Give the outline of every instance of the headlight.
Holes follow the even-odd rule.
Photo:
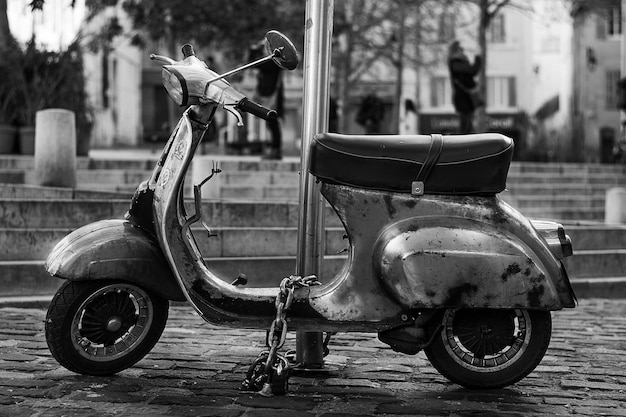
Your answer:
[[[162,82],[170,98],[179,106],[186,106],[188,101],[188,92],[185,80],[177,70],[172,68],[170,69],[162,68]]]

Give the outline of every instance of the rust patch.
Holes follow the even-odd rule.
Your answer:
[[[407,200],[403,202],[403,205],[409,209],[413,209],[417,204],[417,199],[412,199],[414,200]]]
[[[474,296],[479,289],[477,285],[468,283],[465,283],[461,285],[453,288],[451,288],[448,292],[446,303],[448,305],[460,305],[464,297],[470,297]]]
[[[533,289],[528,292],[527,298],[529,307],[540,307],[542,304],[542,299],[545,292],[545,289],[543,285],[535,287]]]
[[[542,273],[541,273],[536,277],[530,278],[529,281],[530,282],[534,284],[541,283],[545,281],[546,279],[544,274]]]
[[[502,281],[505,282],[512,276],[517,274],[521,272],[521,268],[519,264],[515,263],[509,265],[505,271],[501,276]]]
[[[393,203],[393,199],[391,195],[392,194],[386,193],[383,198],[389,215],[391,217],[393,217],[396,213],[397,211]]]

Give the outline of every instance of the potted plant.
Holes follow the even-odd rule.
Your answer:
[[[0,62],[0,95],[0,154],[14,153],[17,134],[17,124],[21,106],[20,99],[22,91],[21,78],[19,67],[20,54],[19,47],[14,43],[10,43],[9,46],[2,51],[3,58]]]
[[[82,56],[78,42],[74,42],[65,50],[60,52],[41,50],[36,47],[33,40],[27,44],[22,57],[22,95],[24,99],[21,115],[19,119],[20,129],[19,141],[22,153],[34,153],[34,145],[35,121],[37,111],[49,108],[62,108],[74,111],[77,123],[77,150],[79,155],[85,155],[88,150],[88,140],[91,128],[91,110],[88,104],[84,78]]]

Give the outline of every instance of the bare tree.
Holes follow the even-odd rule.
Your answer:
[[[373,69],[378,63],[387,69],[391,66],[395,71],[394,112],[390,133],[397,132],[403,84],[402,76],[404,69],[410,67],[422,69],[440,64],[442,55],[438,53],[451,39],[444,39],[440,37],[441,14],[454,6],[452,0],[448,0],[444,2],[431,0],[394,0],[386,2],[367,0],[344,0],[335,3],[333,59],[338,96],[337,94],[340,131],[347,131],[348,122],[346,118],[350,95],[355,85],[364,80],[367,75],[372,79],[389,79],[388,71],[378,75]],[[430,50],[427,54],[419,51]]]

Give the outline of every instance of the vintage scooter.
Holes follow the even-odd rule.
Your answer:
[[[330,281],[322,283],[314,276],[284,277],[279,288],[247,288],[212,271],[199,249],[190,226],[199,222],[212,234],[203,218],[200,187],[221,170],[215,165],[209,178],[194,186],[193,213],[187,213],[182,186],[196,150],[217,109],[223,108],[242,120],[241,111],[266,119],[277,117],[274,111],[253,103],[223,78],[235,72],[271,59],[283,69],[295,69],[299,57],[291,42],[276,30],[266,34],[267,57],[220,76],[196,57],[190,45],[185,45],[181,62],[162,56],[152,56],[163,63],[163,83],[170,97],[179,105],[188,107],[167,143],[149,180],[138,186],[125,219],[99,221],[77,229],[56,245],[45,263],[50,274],[65,280],[50,304],[45,327],[48,346],[59,363],[71,371],[92,375],[108,375],[127,369],[146,355],[159,339],[168,318],[168,300],[188,301],[205,321],[231,327],[268,330],[267,349],[252,364],[242,387],[267,394],[285,392],[291,361],[279,353],[288,329],[318,332],[377,332],[380,339],[397,351],[413,355],[423,349],[434,367],[450,380],[469,388],[494,388],[512,384],[529,374],[540,363],[551,338],[551,311],[575,306],[575,298],[561,259],[572,254],[571,242],[560,224],[530,221],[497,197],[504,187],[513,151],[512,140],[497,133],[460,136],[424,135],[384,136],[317,135],[310,146],[310,172],[321,185],[322,194],[341,219],[350,245],[344,267]]]

